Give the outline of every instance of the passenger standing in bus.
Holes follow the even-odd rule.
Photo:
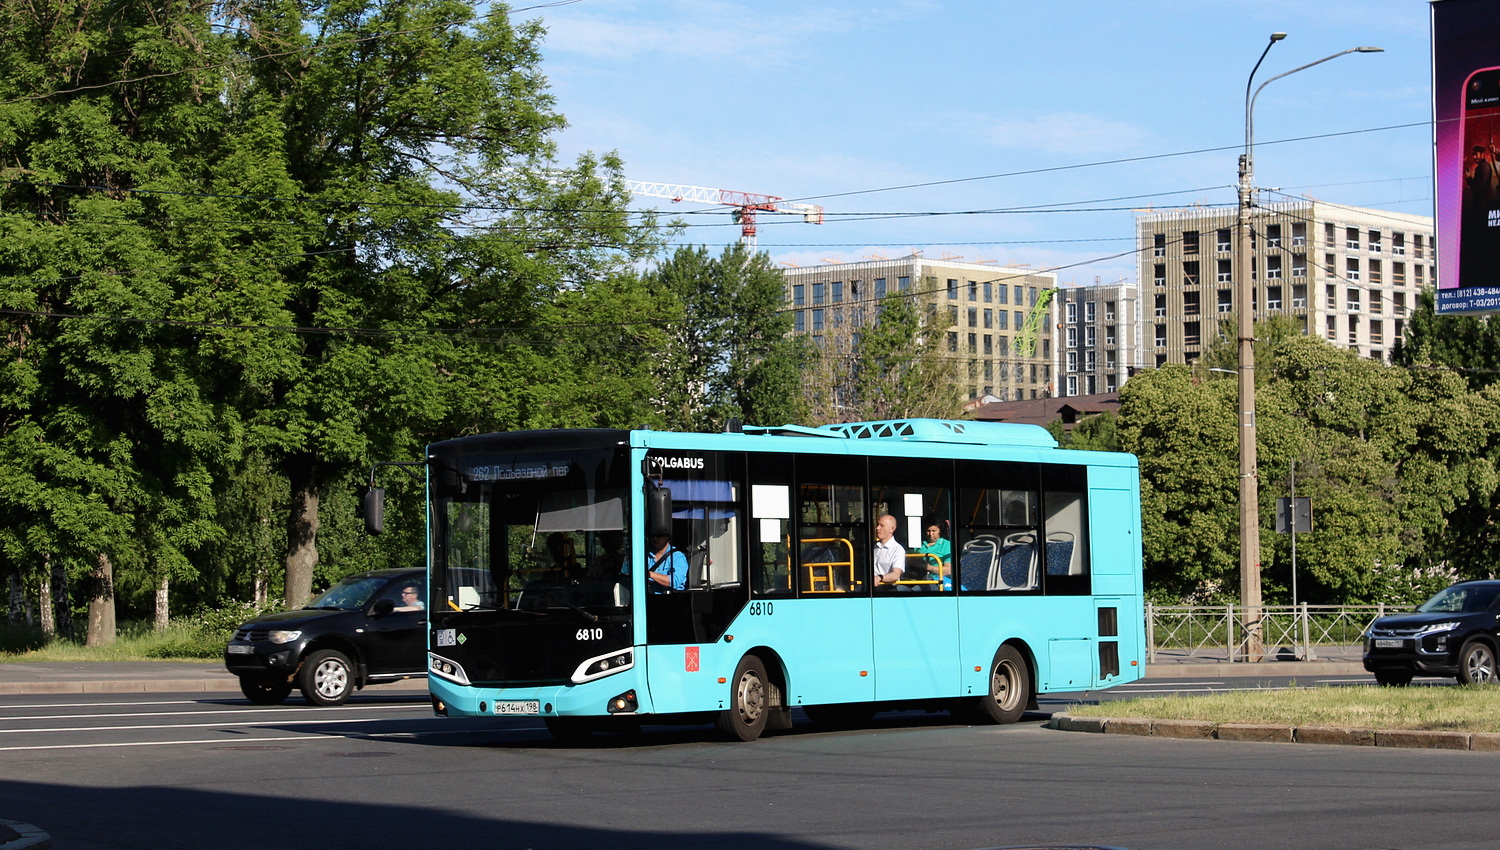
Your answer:
[[[669,535],[653,535],[650,539],[650,551],[647,557],[647,578],[649,590],[654,593],[660,593],[669,590],[686,590],[689,565],[685,554],[671,545]]]
[[[897,525],[897,519],[891,515],[883,515],[878,519],[875,529],[876,543],[874,549],[874,582],[876,586],[890,585],[901,580],[904,574],[905,548],[893,538]]]

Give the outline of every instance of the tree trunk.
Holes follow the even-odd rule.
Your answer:
[[[55,621],[58,636],[68,639],[75,638],[71,603],[71,591],[66,567],[60,560],[49,556],[50,570],[50,579],[55,607]]]
[[[52,575],[50,556],[43,556],[44,569],[39,579],[38,586],[38,605],[39,619],[44,639],[50,641],[56,637],[55,605],[53,596]]]
[[[112,645],[116,637],[116,624],[113,587],[112,564],[107,554],[100,551],[97,557],[97,566],[90,578],[90,597],[85,645],[91,647]]]
[[[169,620],[169,608],[168,597],[170,578],[167,576],[163,576],[155,590],[155,598],[153,626],[155,631],[162,632],[167,629]]]
[[[288,524],[288,547],[285,564],[285,604],[290,607],[299,607],[311,597],[313,573],[318,560],[317,535],[319,524],[319,487],[311,460],[293,464],[293,470],[288,476],[292,492],[291,506]]]
[[[9,579],[9,590],[8,619],[11,625],[31,624],[30,610],[27,604],[24,586],[18,571],[10,574]]]

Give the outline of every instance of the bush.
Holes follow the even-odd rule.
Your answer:
[[[258,608],[250,603],[228,603],[216,608],[204,609],[190,616],[173,619],[166,631],[159,634],[144,651],[148,657],[173,659],[188,658],[219,658],[237,626],[269,609]]]
[[[40,627],[21,624],[11,624],[0,620],[0,653],[25,653],[39,648],[45,645],[47,641]]]

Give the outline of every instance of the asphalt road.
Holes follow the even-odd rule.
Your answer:
[[[557,746],[535,720],[448,720],[433,718],[420,693],[374,693],[334,710],[296,704],[267,709],[227,696],[152,694],[0,697],[0,814],[34,822],[51,834],[57,848],[372,847],[629,848],[968,848],[1026,845],[1094,844],[1130,848],[1494,848],[1491,809],[1500,754],[1158,739],[1059,732],[1042,728],[1043,713],[1007,727],[967,727],[938,714],[889,713],[858,732],[823,732],[808,724],[752,744],[722,744],[707,727],[656,728],[640,735],[600,736],[588,747]],[[1206,680],[1138,682],[1130,687],[1191,689]],[[1274,681],[1225,681],[1225,686],[1275,687]]]

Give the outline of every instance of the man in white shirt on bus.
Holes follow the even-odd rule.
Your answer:
[[[897,525],[897,520],[892,515],[883,515],[878,519],[875,529],[876,543],[874,549],[874,582],[876,586],[891,585],[900,580],[904,574],[905,558],[905,548],[893,538]]]

